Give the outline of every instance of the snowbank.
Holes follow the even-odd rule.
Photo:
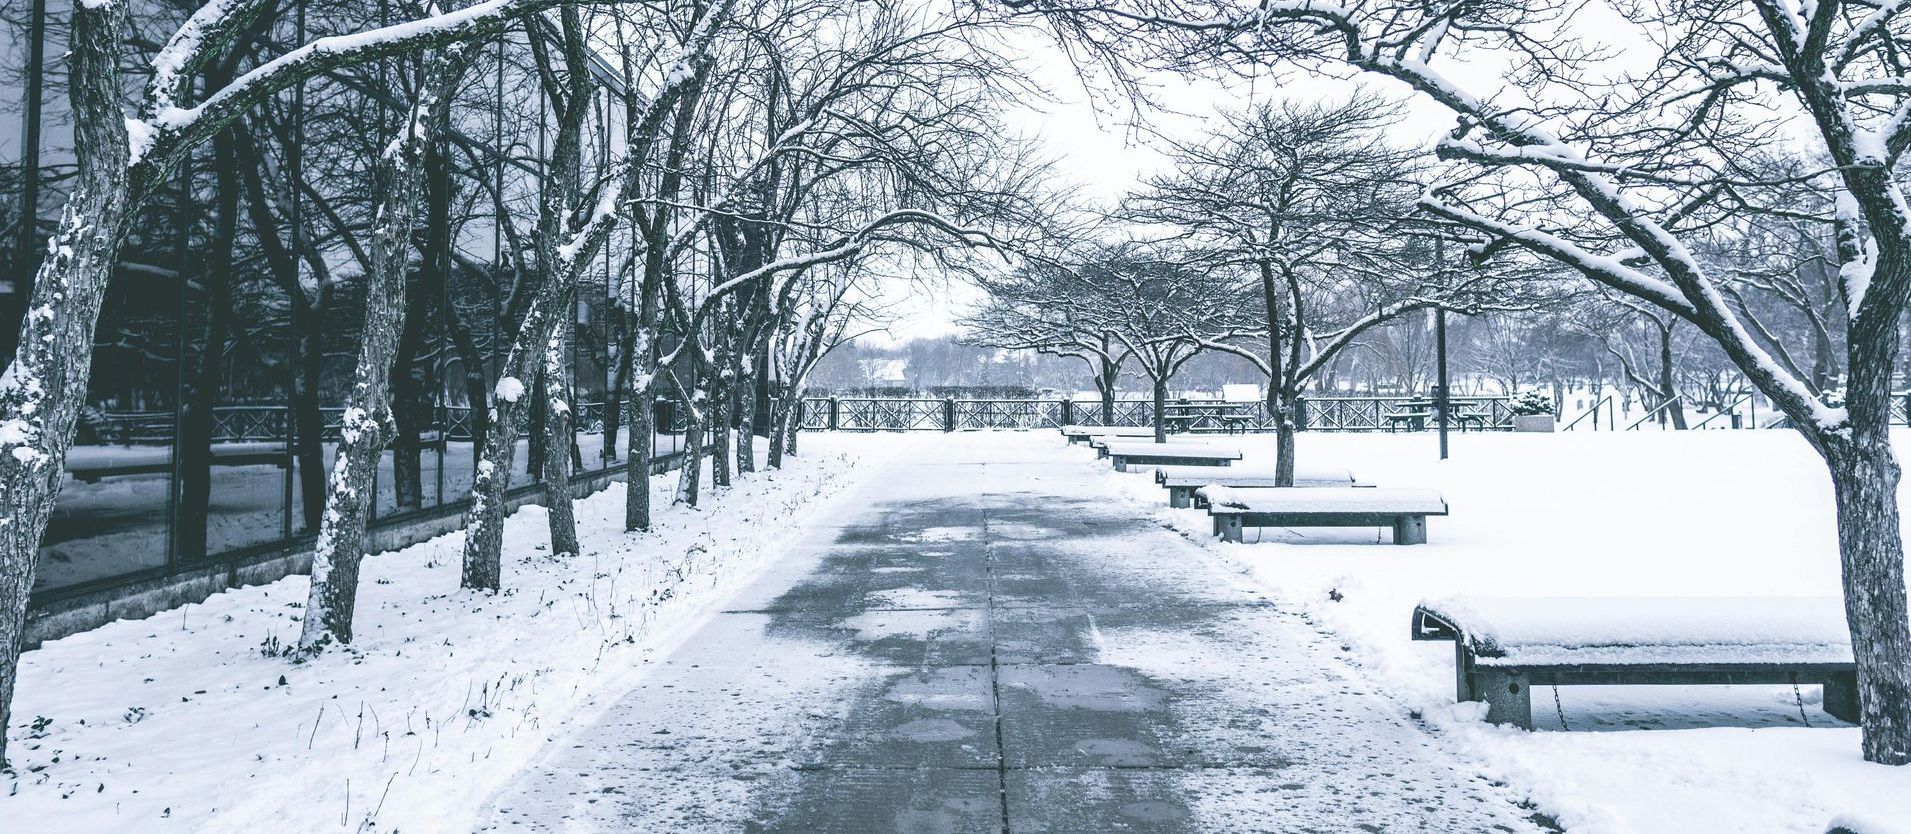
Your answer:
[[[505,528],[506,591],[493,595],[458,590],[462,532],[368,559],[364,565],[355,645],[296,666],[281,654],[298,636],[308,581],[303,577],[216,595],[207,602],[69,637],[25,654],[9,748],[19,772],[0,798],[7,831],[468,831],[482,801],[549,742],[644,678],[651,658],[659,657],[795,541],[885,457],[917,439],[891,435],[850,438],[806,435],[804,453],[781,472],[742,476],[732,488],[710,490],[700,511],[669,505],[675,472],[652,479],[656,529],[643,535],[622,532],[624,489],[621,484],[577,503],[582,556],[551,558],[542,508],[526,507]]]

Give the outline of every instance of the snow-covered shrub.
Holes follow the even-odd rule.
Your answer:
[[[1553,401],[1550,397],[1536,390],[1527,390],[1514,393],[1510,399],[1509,407],[1513,415],[1517,416],[1540,415],[1548,415],[1553,414],[1555,410]]]

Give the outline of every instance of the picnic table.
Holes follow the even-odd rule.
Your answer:
[[[1390,430],[1397,431],[1403,428],[1410,431],[1424,431],[1429,421],[1437,421],[1439,413],[1439,404],[1435,399],[1417,398],[1402,402],[1398,408],[1383,415]],[[1451,421],[1464,431],[1470,425],[1483,430],[1487,428],[1490,414],[1479,409],[1465,410],[1456,403],[1449,403]]]
[[[1823,710],[1837,718],[1854,723],[1858,717],[1856,672],[1842,601],[1834,598],[1491,598],[1459,597],[1421,602],[1412,614],[1412,640],[1452,640],[1456,647],[1456,697],[1461,701],[1485,701],[1488,721],[1532,729],[1531,690],[1533,686],[1628,685],[1823,684]]]
[[[1163,405],[1163,421],[1169,427],[1180,432],[1189,432],[1204,427],[1222,429],[1231,433],[1246,430],[1252,422],[1253,407],[1249,404],[1216,401],[1194,402],[1184,400]]]
[[[1196,494],[1208,502],[1215,533],[1230,542],[1242,542],[1245,527],[1392,527],[1395,545],[1423,544],[1426,540],[1426,517],[1448,515],[1448,507],[1437,490],[1410,488],[1347,487],[1267,489],[1235,489],[1225,486],[1201,487]]]

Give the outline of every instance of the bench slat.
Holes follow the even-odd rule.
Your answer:
[[[1203,487],[1200,492],[1210,503],[1210,513],[1215,515],[1235,513],[1288,514],[1324,513],[1411,515],[1446,515],[1449,509],[1439,492],[1429,489],[1403,488],[1333,487],[1297,489],[1252,489],[1236,490],[1226,486]]]

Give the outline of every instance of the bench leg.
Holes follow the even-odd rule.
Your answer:
[[[1527,730],[1532,730],[1531,693],[1530,682],[1525,674],[1475,667],[1472,677],[1474,695],[1488,705],[1486,721],[1496,724],[1511,724]]]
[[[1117,472],[1127,472],[1127,460],[1122,457],[1115,457],[1113,463],[1113,469]]]
[[[1856,672],[1833,673],[1828,677],[1823,687],[1823,708],[1827,713],[1840,720],[1852,723],[1859,723],[1860,713]]]
[[[1170,487],[1169,492],[1169,507],[1174,508],[1188,509],[1192,503],[1192,488]]]
[[[1394,525],[1394,543],[1398,545],[1406,545],[1423,544],[1427,541],[1426,528],[1426,517],[1422,515],[1399,516]]]
[[[1240,515],[1227,515],[1223,516],[1214,516],[1218,532],[1223,541],[1239,543],[1244,541],[1242,520]]]

